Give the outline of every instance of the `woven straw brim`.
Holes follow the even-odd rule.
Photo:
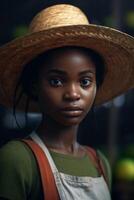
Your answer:
[[[12,107],[13,103],[13,99],[15,88],[21,73],[26,63],[35,57],[39,54],[53,48],[65,46],[79,46],[93,49],[101,54],[105,60],[107,71],[103,84],[97,92],[95,103],[97,105],[104,103],[134,87],[134,38],[128,35],[117,30],[101,26],[91,25],[74,25],[72,26],[60,27],[54,28],[47,30],[33,33],[25,36],[21,38],[16,39],[0,48],[0,103],[8,107]],[[38,111],[38,105],[34,102],[31,101],[30,107],[30,111]],[[26,96],[24,95],[18,108],[24,111]]]

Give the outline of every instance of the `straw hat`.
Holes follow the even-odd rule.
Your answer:
[[[28,34],[23,37],[14,40],[5,45],[0,48],[0,103],[8,107],[11,107],[13,103],[13,97],[15,89],[17,83],[24,66],[28,62],[39,54],[53,48],[65,46],[79,46],[93,49],[102,55],[105,60],[107,69],[107,73],[104,80],[103,84],[97,92],[96,100],[95,105],[101,104],[125,92],[129,89],[134,88],[134,38],[131,36],[111,28],[106,27],[97,25],[90,24],[87,18],[82,11],[78,8],[71,5],[65,4],[58,4],[60,5],[55,5],[43,10],[37,14],[31,23]],[[37,110],[37,104],[31,100],[31,104],[30,110],[33,111]],[[19,109],[23,110],[25,102],[25,95],[24,95],[20,104]]]

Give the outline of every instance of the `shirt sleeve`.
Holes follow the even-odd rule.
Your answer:
[[[28,155],[27,154],[26,150],[23,145],[20,144],[20,142],[14,141],[10,142],[9,142],[1,148],[0,149],[0,199],[4,198],[10,200],[25,200],[29,194],[31,189],[32,181],[31,163]]]

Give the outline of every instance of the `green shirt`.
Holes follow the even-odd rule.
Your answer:
[[[0,196],[9,200],[42,200],[43,196],[41,182],[37,163],[35,158],[31,150],[27,145],[20,141],[10,141],[0,149]],[[59,171],[67,174],[79,176],[88,176],[97,177],[98,173],[92,162],[87,155],[86,155],[81,158],[77,158],[73,156],[60,154],[50,151],[52,157]],[[108,163],[104,156],[100,152],[102,159],[105,165],[110,182],[111,177]]]

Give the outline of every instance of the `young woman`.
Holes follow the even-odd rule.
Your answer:
[[[32,22],[30,28],[30,32],[27,36],[15,40],[1,48],[0,52],[1,62],[0,68],[2,103],[8,106],[24,110],[39,111],[42,113],[42,121],[38,128],[31,133],[25,140],[10,141],[0,149],[0,199],[16,200],[27,199],[69,199],[106,200],[110,200],[110,194],[109,190],[110,182],[110,172],[108,163],[102,153],[81,145],[77,141],[77,134],[79,126],[82,121],[93,106],[107,101],[133,87],[134,83],[132,78],[134,74],[132,53],[134,49],[134,41],[132,37],[112,29],[89,24],[85,15],[77,8],[73,6],[61,4],[50,7],[44,10],[37,15]],[[125,77],[124,82],[121,82],[123,77]],[[41,161],[38,160],[39,156]]]

